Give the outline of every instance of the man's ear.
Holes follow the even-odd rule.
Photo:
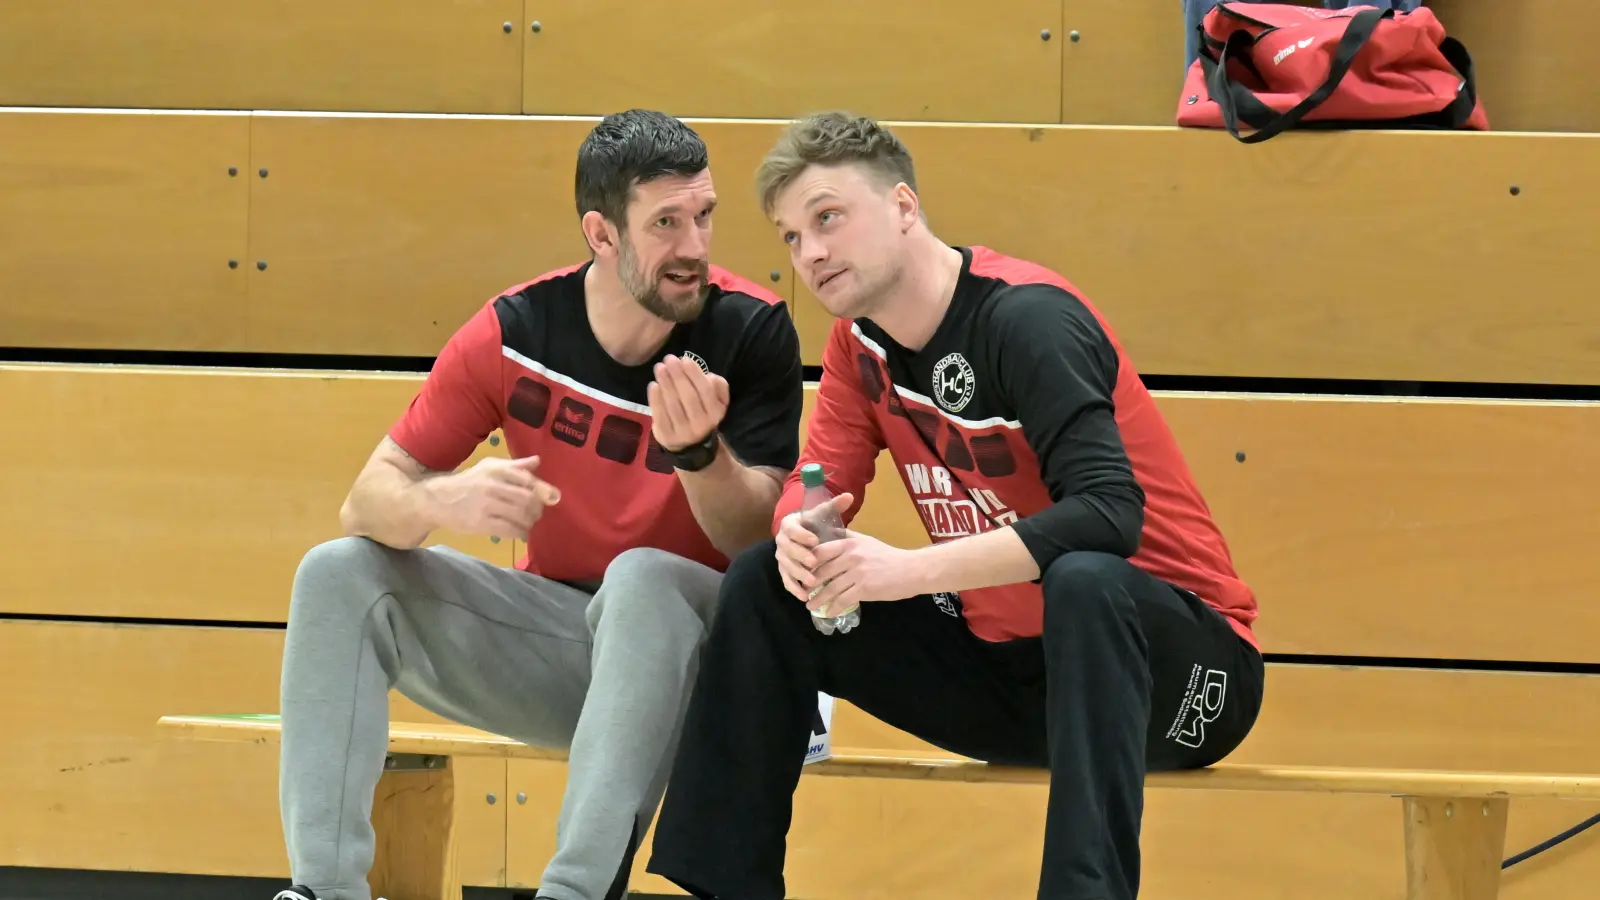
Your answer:
[[[619,234],[617,228],[598,211],[591,210],[585,213],[581,221],[581,229],[592,253],[598,258],[615,257],[619,246]]]
[[[908,231],[916,224],[920,216],[920,200],[914,191],[903,182],[899,182],[893,189],[893,197],[897,206],[897,215],[901,223],[903,231]]]

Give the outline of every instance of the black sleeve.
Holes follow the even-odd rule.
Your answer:
[[[719,431],[738,459],[747,466],[772,466],[789,473],[795,466],[799,452],[799,430],[804,388],[798,335],[785,305],[764,305],[747,324],[727,377],[730,392],[729,407]]]
[[[994,341],[991,354],[1005,402],[1015,412],[1026,440],[1040,461],[1042,477],[1054,504],[1012,526],[1038,564],[1041,574],[1061,554],[1078,550],[1102,551],[1129,558],[1137,552],[1144,519],[1145,494],[1134,476],[1115,417],[1113,395],[1120,367],[1115,347],[1090,310],[1069,292],[1051,285],[1023,285],[1001,289],[1006,292],[996,299],[989,330]]]

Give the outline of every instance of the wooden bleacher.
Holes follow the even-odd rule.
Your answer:
[[[0,625],[7,691],[0,703],[11,734],[13,777],[0,784],[0,801],[11,811],[0,831],[16,865],[83,865],[86,852],[135,870],[275,875],[281,872],[276,796],[277,753],[270,746],[195,744],[163,736],[155,721],[177,709],[219,714],[275,709],[281,631],[9,621]],[[1597,737],[1593,679],[1564,676],[1273,665],[1263,725],[1231,761],[1250,764],[1340,765],[1559,772],[1590,770]],[[935,896],[940,886],[991,884],[998,895],[1024,894],[1037,853],[1045,793],[1030,785],[841,784],[811,781],[798,796],[792,880],[796,896],[855,896],[864,884],[903,896]],[[1308,897],[1387,897],[1403,879],[1397,809],[1385,798],[1153,791],[1147,801],[1146,856],[1152,897],[1175,896],[1178,883],[1191,879],[1185,898],[1274,897],[1285,881],[1304,880]],[[565,781],[558,762],[465,760],[457,766],[456,826],[464,830],[462,871],[467,884],[533,885],[554,844],[552,804]],[[1578,896],[1600,871],[1593,855],[1577,840],[1514,870],[1502,897]],[[1508,848],[1530,846],[1600,808],[1600,804],[1533,800],[1517,803],[1509,820]],[[916,751],[925,747],[841,704],[834,739],[857,746]],[[895,838],[881,850],[827,863],[833,830],[845,821]],[[1194,828],[1233,822],[1256,861],[1248,870],[1194,838]],[[915,848],[946,839],[949,821],[984,822],[987,827],[963,840],[963,854],[918,854]],[[402,699],[391,704],[396,721],[438,721]],[[159,807],[160,828],[128,829],[129,818]]]
[[[1236,563],[1262,598],[1263,614],[1256,630],[1267,652],[1307,655],[1600,663],[1600,608],[1591,602],[1594,587],[1569,568],[1600,540],[1600,518],[1592,515],[1600,477],[1585,461],[1600,458],[1600,410],[1595,404],[1157,392],[1156,397],[1230,545]],[[882,455],[858,526],[902,546],[924,546],[928,538],[887,454]]]
[[[1565,567],[1600,540],[1600,522],[1588,513],[1600,480],[1584,463],[1600,456],[1600,429],[1593,404],[1158,393],[1157,398],[1237,556],[1273,613],[1261,619],[1260,634],[1269,653],[1562,662],[1600,662],[1590,636],[1600,632],[1600,618],[1585,584]],[[281,622],[287,612],[285,588],[305,548],[339,534],[334,512],[349,482],[420,383],[422,375],[10,365],[0,367],[9,425],[0,435],[0,458],[35,462],[0,468],[0,489],[16,512],[3,542],[19,551],[0,558],[0,581],[10,586],[0,612]],[[860,526],[907,547],[927,542],[887,453],[868,492]],[[510,565],[513,547],[446,533],[434,536],[487,559]],[[505,455],[496,434],[478,452]],[[1516,615],[1502,614],[1509,597],[1516,597]],[[86,544],[98,564],[81,564]]]
[[[70,3],[0,3],[0,105],[228,110],[285,108],[330,111],[409,111],[447,113],[520,113],[524,48],[522,0],[337,0],[244,0],[222,4],[204,0],[76,0]]]
[[[0,0],[0,167],[0,349],[427,356],[493,292],[584,255],[571,203],[572,153],[600,113],[641,105],[688,117],[710,145],[720,202],[713,258],[791,299],[807,363],[817,364],[828,317],[794,278],[785,249],[756,207],[750,174],[790,114],[842,106],[890,120],[916,156],[925,208],[942,237],[985,244],[1059,268],[1107,312],[1145,374],[1361,380],[1600,386],[1587,262],[1600,254],[1593,207],[1600,122],[1600,58],[1585,46],[1600,7],[1566,0],[1428,0],[1473,56],[1495,134],[1297,133],[1245,149],[1224,134],[1172,129],[1183,43],[1176,0],[759,4],[712,0],[656,10],[592,0],[331,0],[88,0],[67,4]],[[289,581],[303,551],[338,532],[337,506],[361,462],[421,381],[415,373],[0,364],[0,491],[11,514],[0,528],[0,711],[11,770],[0,785],[0,865],[285,877],[272,745],[176,740],[156,724],[163,715],[275,712]],[[1264,609],[1258,632],[1272,654],[1262,720],[1229,765],[1599,774],[1600,704],[1593,577],[1582,565],[1600,535],[1594,504],[1600,409],[1593,403],[1167,391],[1156,396]],[[1041,784],[808,777],[796,798],[788,880],[794,897],[1032,896],[1046,795]],[[1145,803],[1143,896],[1159,900],[1400,900],[1407,873],[1400,806],[1384,795],[1167,789],[1158,778]],[[458,876],[465,885],[533,889],[553,848],[564,764],[537,755],[452,761]],[[1505,872],[1501,900],[1589,896],[1600,877],[1600,827]],[[1513,804],[1503,852],[1529,847],[1600,810],[1600,801],[1544,798]],[[907,546],[927,542],[885,456],[857,526]],[[915,756],[933,749],[841,702],[833,726],[834,745]],[[442,533],[433,539],[508,565],[522,545]],[[640,857],[634,889],[676,894]],[[394,721],[443,724],[397,695]],[[878,834],[872,846],[841,855],[838,833]],[[693,54],[673,56],[660,36],[677,28]],[[570,76],[609,59],[605,78]]]
[[[1203,769],[1149,774],[1146,789],[1246,793],[1286,793],[1402,798],[1400,831],[1404,840],[1407,900],[1496,900],[1510,803],[1528,800],[1600,801],[1600,776],[1516,775],[1428,770],[1261,766],[1225,762]],[[377,851],[371,878],[373,891],[414,900],[461,900],[462,886],[457,867],[458,840],[452,818],[455,797],[452,762],[475,758],[564,761],[563,751],[524,745],[514,740],[458,725],[391,724],[386,770],[375,792],[373,812]],[[805,774],[859,779],[912,781],[921,784],[1049,784],[1047,769],[994,766],[942,752],[835,749],[830,758],[807,766]],[[177,735],[203,741],[273,745],[281,738],[281,724],[273,715],[164,716],[158,724]]]
[[[924,204],[940,233],[956,242],[980,242],[1063,270],[1113,319],[1143,372],[1158,374],[1600,384],[1600,358],[1590,351],[1585,262],[1600,254],[1600,232],[1585,226],[1600,179],[1590,160],[1600,152],[1600,135],[1292,134],[1242,153],[1225,133],[1175,129],[908,125],[899,130],[916,156]],[[594,119],[278,115],[212,116],[0,111],[0,166],[17,172],[21,202],[0,208],[0,226],[21,239],[0,243],[0,330],[13,345],[428,356],[494,292],[585,255],[570,200],[571,155]],[[710,146],[720,202],[713,252],[721,263],[792,298],[807,363],[818,364],[828,316],[793,278],[786,249],[757,207],[749,174],[782,126],[777,122],[695,122]],[[1227,253],[1218,255],[1207,210],[1226,210]],[[58,190],[60,166],[102,175]],[[1427,166],[1367,166],[1360,161],[1416,156]],[[1350,199],[1403,196],[1416,201],[1393,206]],[[1226,159],[1215,166],[1176,161]]]
[[[0,365],[6,424],[0,435],[0,490],[11,513],[0,526],[0,541],[13,551],[0,556],[0,584],[6,585],[0,612],[279,623],[287,619],[287,586],[308,547],[340,535],[337,506],[366,458],[414,394],[421,376],[267,371]],[[504,565],[514,563],[511,544],[442,532],[431,538]],[[496,433],[470,461],[507,450]]]
[[[1101,4],[1030,0],[1000,5],[963,0],[932,4],[894,0],[865,5],[839,0],[751,8],[738,0],[704,0],[658,9],[591,0],[456,0],[448,5],[421,0],[245,0],[223,6],[203,0],[81,0],[71,3],[14,2],[0,4],[0,105],[190,109],[286,109],[319,111],[582,115],[639,105],[705,118],[785,118],[821,106],[847,106],[887,120],[1169,125],[1175,117],[1184,48],[1181,13],[1172,0],[1132,0]],[[1600,9],[1574,0],[1523,0],[1513,9],[1479,0],[1428,0],[1451,34],[1464,42],[1477,64],[1479,89],[1497,131],[1600,131],[1600,60],[1586,46]],[[693,49],[692,60],[672,56],[658,41],[676,29]],[[600,59],[641,61],[608,66],[605,78],[574,79],[569,75]],[[1417,155],[1384,158],[1396,170],[1416,171]],[[829,65],[815,63],[818,47],[827,47]]]
[[[234,621],[282,622],[292,571],[303,548],[337,533],[336,504],[374,438],[407,401],[421,375],[171,370],[16,365],[0,367],[0,397],[18,414],[0,442],[0,458],[34,462],[0,468],[0,489],[16,501],[5,582],[24,585],[0,611]],[[1472,416],[1451,428],[1451,412],[1553,414],[1543,405],[1157,395],[1248,572],[1261,568],[1274,616],[1262,619],[1269,651],[1417,656],[1586,660],[1589,607],[1580,585],[1518,592],[1508,560],[1591,540],[1593,525],[1558,487],[1569,458],[1537,459],[1510,482],[1490,479],[1517,442],[1483,437]],[[83,865],[78,843],[104,831],[98,853],[134,870],[272,874],[280,863],[274,753],[252,748],[172,745],[153,726],[162,714],[275,711],[281,631],[264,629],[0,622],[13,690],[0,719],[19,724],[21,778],[0,787],[0,805],[23,813],[12,845],[25,865]],[[1273,664],[1262,723],[1233,759],[1244,764],[1583,772],[1600,735],[1600,682],[1588,676]],[[914,897],[948,884],[998,884],[1021,891],[1033,873],[1044,793],[1038,786],[823,782],[798,797],[792,878],[798,896],[837,894],[875,883]],[[1334,889],[1391,890],[1401,858],[1393,807],[1378,797],[1340,796],[1309,804],[1278,794],[1196,794],[1155,790],[1149,797],[1148,870],[1153,885],[1199,878],[1226,896],[1269,896],[1290,872],[1314,873]],[[554,841],[551,805],[565,781],[561,765],[541,760],[467,761],[456,807],[460,827],[485,835],[462,865],[467,884],[533,885]],[[1281,824],[1257,846],[1267,870],[1243,873],[1182,836],[1194,821]],[[886,455],[857,525],[907,545],[924,542]],[[1527,846],[1600,809],[1600,804],[1533,800],[1516,806],[1506,843]],[[903,838],[847,865],[824,863],[827,833],[840,816],[859,817]],[[926,752],[930,747],[840,704],[835,745]],[[1600,866],[1564,847],[1513,881],[1552,890],[1600,875]],[[971,845],[976,856],[904,859],[920,843],[940,840],[939,821],[990,821],[994,830]],[[117,840],[123,821],[159,793],[172,816],[133,846]],[[1583,406],[1556,406],[1572,423],[1523,449],[1555,445],[1583,457]],[[451,544],[509,564],[511,549],[449,535]],[[1373,425],[1389,449],[1352,446],[1357,425]],[[1382,517],[1381,503],[1408,514],[1370,536],[1362,521]],[[396,697],[396,721],[438,721]],[[1498,554],[1465,539],[1478,532],[1503,536]],[[99,501],[93,524],[63,512]],[[238,842],[215,837],[222,820],[243,828]],[[1412,567],[1453,582],[1408,584]],[[58,820],[45,814],[70,797],[76,815]],[[1355,625],[1369,620],[1387,629],[1364,637]],[[1495,519],[1515,498],[1524,515]],[[1505,614],[1507,594],[1518,598],[1519,615]],[[73,484],[84,500],[61,503]],[[103,448],[121,448],[110,469]],[[1408,432],[1407,414],[1428,420]]]

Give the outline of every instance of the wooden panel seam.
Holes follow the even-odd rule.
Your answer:
[[[1068,22],[1069,14],[1069,4],[1077,0],[1062,0],[1059,6],[1061,18],[1057,34],[1059,40],[1063,42],[1058,62],[1058,107],[1057,124],[1067,124],[1068,97],[1067,86],[1068,61],[1070,50],[1068,46],[1069,40]]]

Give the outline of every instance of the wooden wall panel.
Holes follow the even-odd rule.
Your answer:
[[[0,346],[29,347],[195,350],[227,349],[242,346],[248,189],[249,119],[243,115],[0,111]],[[58,9],[56,3],[0,5],[0,46],[9,34],[2,20],[20,10]],[[0,85],[6,84],[7,53],[0,47]]]
[[[1429,0],[1427,6],[1435,12],[1450,34],[1461,41],[1473,58],[1478,88],[1492,128],[1499,131],[1600,132],[1600,58],[1589,48],[1589,38],[1600,25],[1600,7],[1580,0],[1522,0],[1514,8],[1480,3],[1473,0]]]
[[[892,0],[866,4],[829,0],[800,4],[738,0],[693,0],[681,5],[641,5],[620,0],[555,0],[528,7],[540,30],[526,29],[524,108],[528,113],[594,115],[639,106],[662,109],[675,115],[714,118],[792,118],[820,109],[843,107],[874,116],[932,121],[1057,121],[1060,113],[1060,73],[1064,41],[1058,33],[1063,0],[1024,0],[1003,4],[950,0],[937,4]],[[598,59],[610,60],[603,78],[572,78],[571,73],[590,69]],[[695,48],[690,56],[675,57],[668,48],[681,41]]]
[[[0,104],[39,106],[513,113],[520,109],[522,68],[522,0],[342,0],[338,4],[305,0],[248,0],[224,4],[202,0],[75,0],[69,3],[20,2],[0,4]]]
[[[1257,148],[1238,145],[1222,134],[1172,129],[924,124],[895,126],[917,156],[924,204],[940,236],[955,243],[980,243],[1057,268],[1106,313],[1144,374],[1163,374],[1576,384],[1600,383],[1590,346],[1600,340],[1600,324],[1581,291],[1581,261],[1600,251],[1583,199],[1598,188],[1588,159],[1600,135],[1381,133],[1290,135]],[[0,220],[21,236],[0,281],[0,313],[18,345],[433,356],[458,325],[498,291],[585,256],[571,201],[573,157],[594,118],[258,114],[244,135],[241,117],[0,112],[1,157],[18,161],[0,181]],[[714,260],[795,300],[805,359],[816,364],[829,317],[805,290],[795,291],[785,247],[756,207],[751,173],[783,127],[777,121],[691,121],[710,144],[720,197]],[[1196,232],[1196,210],[1228,209],[1226,258]],[[1426,158],[1427,167],[1367,167],[1371,158]],[[1392,203],[1349,202],[1355,196],[1410,198]]]
[[[1574,0],[1523,0],[1510,15],[1504,6],[1469,0],[1429,0],[1425,5],[1437,15],[1449,34],[1462,42],[1473,59],[1477,86],[1494,130],[1526,132],[1600,132],[1600,61],[1586,46],[1587,37],[1600,23],[1600,8]],[[1175,121],[1184,75],[1184,22],[1180,3],[1163,0],[1125,0],[1119,4],[1069,0],[1063,3],[1062,124],[1171,125]]]
[[[217,714],[277,712],[283,637],[282,630],[0,621],[0,720],[10,777],[0,781],[0,866],[50,867],[288,878],[288,867],[278,807],[278,754],[275,746],[178,740],[156,726],[159,716],[177,713]],[[505,789],[504,760],[456,760],[458,832],[461,838],[459,868],[467,885],[503,885],[505,805],[485,803],[487,791]],[[405,722],[439,720],[394,694],[390,715]]]
[[[1600,676],[1358,666],[1272,664],[1268,664],[1262,713],[1252,733],[1228,761],[1255,764],[1333,766],[1375,766],[1408,769],[1455,769],[1521,772],[1584,773],[1595,770],[1592,743],[1600,738]],[[894,750],[936,749],[840,700],[835,709],[834,746]]]
[[[246,370],[199,370],[0,365],[0,391],[9,421],[0,434],[0,491],[10,502],[0,538],[11,550],[0,559],[0,612],[284,622],[293,575],[304,553],[319,542],[340,536],[338,509],[367,456],[409,403],[423,376]],[[510,566],[510,545],[441,531],[431,540]],[[504,443],[480,447],[477,454],[505,454]]]
[[[1186,72],[1184,61],[1185,34],[1181,4],[1167,0],[1122,0],[1116,3],[1100,3],[1087,0],[1067,0],[1063,4],[1062,108],[1059,123],[1082,125],[1173,125]]]
[[[432,356],[467,318],[499,292],[551,269],[582,261],[588,255],[573,202],[575,152],[598,119],[262,116],[253,120],[253,161],[270,175],[252,182],[251,255],[268,267],[250,270],[249,348],[262,351]],[[694,123],[710,149],[719,202],[712,260],[789,297],[787,252],[755,205],[751,172],[778,132],[773,123]]]
[[[1237,569],[1256,591],[1262,612],[1256,629],[1269,653],[1558,662],[1600,662],[1600,619],[1579,562],[1600,539],[1589,460],[1600,456],[1600,404],[1380,399],[1158,393],[1157,400],[1232,551]],[[883,452],[854,528],[902,547],[924,546],[929,540],[888,452]],[[808,386],[804,421],[809,421],[816,388]]]
[[[837,105],[902,120],[1137,125],[1172,124],[1183,77],[1184,22],[1179,4],[1152,0],[1100,5],[1076,0],[1034,0],[998,7],[964,0],[934,7],[898,0],[862,8],[837,0],[803,6],[707,0],[655,11],[609,2],[482,0],[314,3],[307,0],[262,0],[222,5],[195,0],[82,0],[69,4],[15,2],[0,7],[0,103],[22,106],[309,110],[366,112],[599,114],[641,105],[702,117],[785,118]],[[1581,42],[1595,21],[1592,7],[1569,0],[1528,0],[1510,18],[1471,0],[1433,0],[1428,4],[1475,58],[1479,88],[1497,131],[1595,131],[1599,127],[1595,64]],[[699,54],[687,63],[663,54],[661,36],[683,31],[687,22]],[[613,59],[605,79],[571,79],[598,59]],[[826,47],[829,63],[818,63],[817,47]]]
[[[1225,133],[1171,128],[1130,128],[902,125],[894,127],[916,158],[921,198],[933,229],[948,242],[982,244],[1054,268],[1079,287],[1108,318],[1143,374],[1574,384],[1600,384],[1600,318],[1585,289],[1585,261],[1600,254],[1600,231],[1586,224],[1600,190],[1600,172],[1589,162],[1600,150],[1598,136],[1374,132],[1288,134],[1261,145],[1241,146]],[[797,293],[796,314],[808,363],[818,363],[829,316],[803,287]]]
[[[1238,569],[1257,591],[1262,610],[1257,630],[1269,652],[1556,662],[1600,662],[1600,619],[1582,563],[1600,539],[1593,460],[1600,455],[1600,404],[1390,400],[1236,395],[1164,395],[1158,400],[1233,551]]]

